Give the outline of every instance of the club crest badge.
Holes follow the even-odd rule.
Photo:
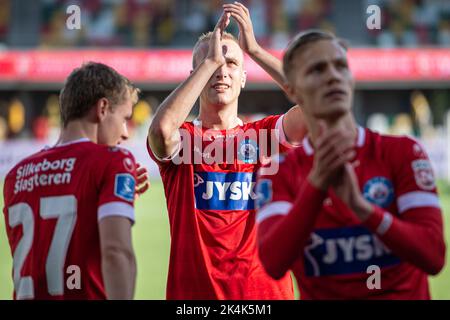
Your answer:
[[[238,154],[238,159],[243,162],[249,164],[253,164],[257,162],[258,158],[258,147],[257,142],[251,139],[247,138],[243,140],[242,140],[239,144],[237,152]]]
[[[394,198],[394,191],[393,186],[391,181],[386,178],[381,176],[377,176],[367,181],[363,188],[363,194],[365,199],[372,203],[381,207],[386,208],[391,204]]]

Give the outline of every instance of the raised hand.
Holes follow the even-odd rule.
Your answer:
[[[222,36],[224,31],[229,24],[230,20],[230,13],[224,12],[221,16],[215,27],[211,38],[209,42],[209,48],[208,53],[206,59],[210,60],[216,63],[220,66],[226,63],[226,61],[223,53],[222,44]]]
[[[138,197],[144,193],[148,190],[150,186],[150,182],[148,180],[148,172],[146,168],[137,163],[136,174],[137,178],[135,191],[136,193],[136,197]]]
[[[315,142],[315,149],[313,167],[308,177],[311,184],[317,188],[327,192],[329,186],[335,181],[340,178],[343,173],[344,165],[348,162],[352,160],[355,155],[354,146],[354,141],[352,133],[340,128],[327,129],[325,122],[321,121],[319,123],[320,133]]]
[[[223,7],[225,13],[228,13],[235,19],[238,24],[239,30],[239,43],[242,50],[248,53],[251,53],[257,50],[258,44],[255,38],[253,27],[249,11],[244,5],[238,2],[234,2],[233,4],[224,4]]]
[[[372,207],[370,203],[365,199],[361,192],[356,174],[352,165],[348,162],[344,165],[344,169],[342,173],[339,178],[334,181],[331,186],[337,196],[360,218],[360,220],[364,221],[372,211]]]

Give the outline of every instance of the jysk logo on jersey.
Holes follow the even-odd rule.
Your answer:
[[[367,267],[371,265],[376,265],[381,268],[394,265],[400,263],[400,259],[392,254],[388,248],[372,233],[367,229],[361,226],[330,229],[320,229],[315,231],[311,236],[310,243],[304,248],[304,256],[305,268],[307,276],[318,276],[337,275],[357,273],[366,273]]]
[[[244,138],[239,144],[237,152],[238,158],[239,160],[245,162],[243,163],[251,164],[256,163],[258,159],[258,147],[257,142],[253,140],[248,138]]]
[[[429,191],[435,189],[435,181],[433,172],[431,164],[429,160],[421,159],[412,161],[411,165],[414,172],[414,175],[417,186],[424,190]]]
[[[262,179],[258,181],[256,189],[257,197],[256,204],[256,208],[259,209],[261,208],[272,200],[272,181],[268,179]]]
[[[254,191],[255,183],[255,174],[250,172],[231,172],[227,173],[219,172],[196,172],[194,175],[194,189],[196,205],[196,209],[207,210],[249,210],[254,209],[254,202],[256,195]]]
[[[377,176],[367,181],[363,188],[363,194],[365,198],[370,202],[381,207],[386,208],[391,204],[394,199],[394,191],[393,186],[391,181],[386,178],[381,176]]]
[[[119,198],[132,202],[134,200],[135,192],[135,181],[134,177],[130,174],[123,173],[121,174],[116,174],[115,178],[114,195],[118,197]]]

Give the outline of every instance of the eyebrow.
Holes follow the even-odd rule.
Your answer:
[[[307,71],[309,71],[315,68],[324,64],[327,64],[328,60],[318,60],[307,67]],[[348,61],[346,58],[342,57],[337,57],[339,58],[335,58],[330,62],[334,63],[338,62],[339,63],[344,63],[347,65],[348,65]]]
[[[239,65],[239,61],[235,58],[231,57],[225,57],[226,61],[229,62],[233,62],[237,64],[238,65]]]

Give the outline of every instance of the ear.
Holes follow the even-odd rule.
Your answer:
[[[109,100],[105,98],[102,98],[98,100],[95,106],[96,114],[96,116],[99,122],[102,122],[106,117],[108,113],[110,107],[109,102]]]
[[[241,81],[241,88],[244,88],[246,83],[247,77],[247,71],[245,70],[243,70],[243,73]]]
[[[303,104],[301,97],[297,96],[293,86],[286,82],[283,87],[285,92],[287,96],[291,102],[300,106]]]

